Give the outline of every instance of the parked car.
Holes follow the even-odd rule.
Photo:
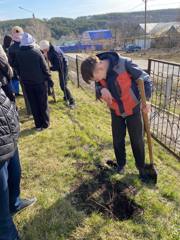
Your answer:
[[[127,45],[125,48],[125,51],[128,53],[140,51],[141,49],[141,47],[137,45],[133,44],[129,44],[131,45]]]
[[[122,51],[124,49],[121,47],[117,47],[112,50],[116,51]]]

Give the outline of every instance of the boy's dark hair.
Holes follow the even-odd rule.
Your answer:
[[[97,56],[93,56],[89,57],[82,62],[81,67],[81,74],[83,79],[86,83],[90,84],[90,81],[93,77],[93,72],[95,68],[95,66],[98,61],[99,60]]]

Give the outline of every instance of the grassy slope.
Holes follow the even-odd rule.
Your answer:
[[[38,200],[37,204],[32,208],[26,210],[15,218],[16,223],[24,240],[60,240],[64,239],[79,240],[87,239],[88,240],[112,240],[155,239],[172,240],[178,239],[178,213],[180,198],[178,191],[180,187],[178,176],[179,165],[178,161],[155,142],[154,154],[159,171],[159,180],[157,188],[153,189],[141,184],[137,177],[133,159],[128,138],[127,141],[127,156],[128,160],[127,169],[127,174],[124,176],[118,176],[115,172],[111,179],[121,179],[137,187],[138,193],[135,197],[135,201],[145,208],[145,212],[143,216],[131,220],[121,221],[115,221],[95,212],[91,215],[87,215],[84,211],[78,211],[71,203],[69,193],[77,186],[89,179],[93,182],[93,178],[84,170],[95,169],[94,162],[102,162],[106,159],[113,157],[110,123],[110,117],[108,112],[101,103],[94,102],[94,96],[91,97],[73,85],[70,86],[77,101],[77,106],[76,110],[70,111],[64,105],[59,94],[58,86],[56,90],[58,98],[58,103],[54,104],[50,103],[51,115],[51,126],[48,130],[38,133],[32,130],[33,124],[32,119],[28,119],[24,114],[22,99],[17,100],[20,108],[22,126],[21,127],[21,135],[19,145],[23,171],[22,176],[22,196],[36,196]]]

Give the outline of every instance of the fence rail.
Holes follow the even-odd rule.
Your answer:
[[[151,106],[150,123],[152,136],[162,145],[174,154],[178,158],[180,159],[180,64],[153,59],[148,59],[148,71],[153,81],[153,93],[151,101]],[[77,87],[80,87],[89,91],[89,90],[94,92],[94,85],[87,85],[82,79],[80,72],[80,66],[83,58],[79,56],[73,57],[68,56],[69,64],[69,73],[70,77],[74,82]]]

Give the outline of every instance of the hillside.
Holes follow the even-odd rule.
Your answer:
[[[80,17],[79,19],[85,18],[86,19],[101,21],[107,21],[108,23],[117,22],[126,23],[127,21],[133,23],[143,23],[144,21],[144,11],[138,11],[138,12],[118,13],[111,13],[98,15],[94,15],[86,17]],[[147,22],[167,22],[176,21],[180,20],[180,9],[164,9],[162,10],[156,10],[148,11],[147,14]]]
[[[49,19],[45,19],[41,20],[37,19],[36,20],[30,19],[21,19],[6,21],[0,21],[0,37],[4,36],[5,33],[8,33],[12,26],[19,25],[25,28],[25,30],[35,35],[37,39],[41,39],[45,37],[54,39],[58,40],[61,36],[66,35],[72,35],[76,36],[82,33],[83,31],[88,30],[103,28],[118,28],[123,31],[125,29],[129,26],[134,26],[140,23],[144,22],[144,13],[142,10],[141,12],[121,13],[112,13],[97,15],[79,17],[75,19],[68,18],[56,17]],[[164,10],[158,10],[148,11],[147,16],[147,22],[165,22],[180,21],[180,9],[166,9]]]

